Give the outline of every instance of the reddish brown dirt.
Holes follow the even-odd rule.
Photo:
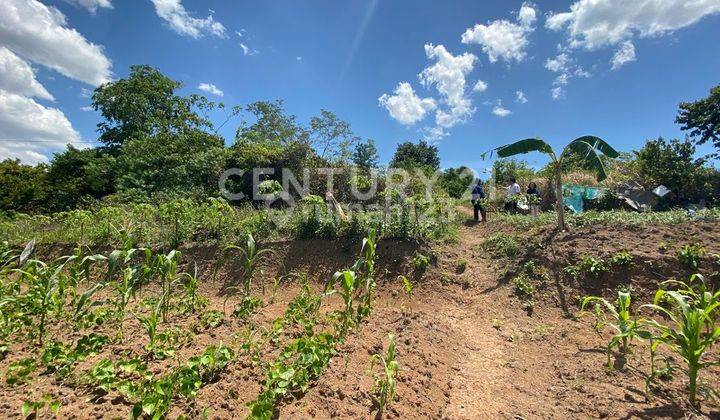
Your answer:
[[[383,241],[378,248],[380,277],[375,308],[368,320],[353,330],[325,371],[304,394],[280,403],[279,418],[378,418],[373,402],[373,379],[369,372],[371,355],[385,350],[388,331],[396,335],[399,369],[397,399],[383,415],[389,418],[427,418],[470,419],[493,418],[637,418],[720,417],[720,406],[703,400],[700,411],[689,408],[684,396],[685,381],[679,371],[671,381],[658,383],[649,395],[644,391],[648,360],[644,345],[636,343],[622,370],[607,371],[604,346],[611,335],[606,331],[600,336],[593,330],[591,317],[576,319],[566,315],[578,313],[572,297],[591,289],[611,297],[621,273],[594,280],[592,288],[562,276],[543,289],[531,317],[501,273],[520,262],[495,260],[480,248],[484,240],[496,231],[516,232],[504,224],[462,226],[459,243],[426,248],[407,242]],[[600,248],[608,255],[623,249],[662,266],[661,272],[682,270],[673,264],[674,245],[662,256],[656,247],[660,241],[680,245],[692,239],[717,253],[717,225],[701,225],[629,229],[602,227],[594,235],[579,229],[557,235],[555,246],[522,254],[517,261],[533,258],[556,272],[584,252],[599,256]],[[52,375],[37,375],[31,384],[12,387],[0,383],[0,418],[18,418],[23,398],[51,393],[62,400],[62,418],[126,418],[131,405],[113,394],[98,395],[90,388],[55,381]],[[247,415],[246,404],[257,396],[264,380],[262,367],[241,356],[216,382],[203,387],[195,401],[186,406],[177,404],[169,414],[172,419],[183,413],[192,417],[243,418]],[[325,279],[335,271],[353,263],[360,245],[331,241],[292,241],[269,244],[277,253],[265,261],[263,278],[267,279],[264,301],[270,301],[269,279],[281,272],[309,270],[317,292]],[[230,343],[232,333],[241,333],[246,325],[228,317],[220,327],[202,330],[170,360],[149,362],[153,372],[165,372],[211,344]],[[86,370],[101,357],[116,358],[124,348],[140,354],[147,339],[136,320],[125,321],[126,343],[107,346],[101,354],[78,365],[78,371]],[[274,303],[264,306],[252,321],[255,326],[268,326],[274,318],[281,315],[300,287],[290,280],[280,286]],[[398,274],[412,272],[410,259],[417,250],[437,257],[425,275],[414,275],[415,298],[408,300],[396,278]],[[218,292],[223,284],[232,283],[238,271],[231,261],[220,269],[214,281],[205,281],[202,292],[211,299],[211,308],[222,310],[224,297]],[[202,277],[210,280],[217,249],[193,247],[182,250],[188,266],[197,261]],[[647,295],[657,282],[653,269],[622,274]],[[9,362],[38,350],[28,345],[14,345],[0,367],[2,373]],[[700,374],[705,383],[720,384],[720,368],[711,368]],[[177,316],[170,323],[188,328],[198,317]],[[261,359],[266,362],[278,354],[279,346],[268,345]],[[58,325],[53,335],[67,341],[78,337],[66,336]],[[456,267],[459,259],[468,261],[463,273]],[[293,337],[289,330],[280,339],[285,343]],[[549,235],[550,231],[539,229],[538,236]],[[112,333],[108,328],[99,327],[99,332]],[[337,304],[330,300],[324,311]],[[717,349],[710,358],[718,360]],[[228,309],[236,302],[231,297]]]

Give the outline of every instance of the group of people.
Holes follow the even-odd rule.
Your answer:
[[[482,201],[486,197],[483,189],[481,180],[478,179],[471,193],[471,202],[473,206],[473,215],[475,221],[481,220],[487,222],[487,210]],[[510,177],[507,188],[507,193],[505,205],[505,211],[510,212],[518,212],[518,200],[521,194],[521,188],[514,177]],[[539,210],[540,192],[535,182],[530,182],[526,191],[526,195],[528,200],[530,211],[533,216],[538,216]]]

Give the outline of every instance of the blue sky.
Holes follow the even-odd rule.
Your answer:
[[[261,2],[214,0],[8,0],[0,6],[0,47],[5,49],[5,65],[0,65],[0,111],[0,158],[19,156],[26,161],[41,161],[69,139],[81,144],[95,140],[98,114],[82,109],[91,103],[85,92],[103,81],[125,77],[131,64],[150,64],[185,84],[182,93],[201,93],[232,106],[259,100],[284,99],[287,110],[305,123],[323,107],[351,123],[355,134],[377,141],[383,163],[389,160],[398,142],[429,137],[439,146],[443,167],[466,165],[480,170],[490,164],[479,159],[482,152],[520,138],[539,136],[558,146],[585,133],[601,136],[621,151],[639,148],[647,138],[685,136],[674,123],[678,103],[705,97],[720,80],[720,0],[622,1],[618,0],[544,1],[344,1],[322,2],[291,1]],[[240,120],[235,120],[221,132],[229,143]],[[37,35],[37,28],[49,27],[58,32],[51,38]],[[198,90],[202,83],[214,85],[224,96]],[[528,162],[539,166],[542,158],[529,155]],[[480,80],[486,89],[473,89]]]

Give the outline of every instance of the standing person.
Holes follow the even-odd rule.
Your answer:
[[[516,177],[511,177],[509,181],[509,185],[507,187],[507,194],[505,206],[505,210],[513,213],[517,211],[517,200],[519,195],[521,191],[520,187],[515,178]]]
[[[535,182],[530,182],[527,189],[526,193],[528,202],[530,209],[531,214],[533,217],[537,217],[539,213],[540,193]]]
[[[482,221],[485,222],[487,221],[487,216],[486,211],[483,205],[481,200],[485,198],[484,190],[483,190],[481,181],[479,178],[472,190],[471,195],[471,202],[473,205],[473,210],[474,220],[477,221],[479,220],[478,213],[482,216]]]

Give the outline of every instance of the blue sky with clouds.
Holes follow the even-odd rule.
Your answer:
[[[316,2],[292,1],[260,2],[217,0],[3,0],[0,4],[0,158],[17,157],[29,162],[42,161],[69,141],[81,144],[94,141],[99,115],[86,109],[90,103],[87,93],[99,83],[126,76],[131,64],[150,64],[184,84],[183,93],[201,93],[232,106],[259,100],[284,99],[287,110],[304,122],[324,107],[350,122],[356,134],[377,140],[383,162],[389,160],[398,141],[429,138],[439,145],[443,167],[467,165],[479,170],[490,163],[479,160],[482,152],[522,137],[540,136],[558,147],[581,134],[597,134],[624,151],[639,147],[647,138],[684,136],[674,121],[678,103],[704,97],[720,80],[720,0],[452,1],[390,1],[384,0]],[[231,142],[238,119],[221,132]],[[530,163],[541,164],[540,157],[530,157]]]

